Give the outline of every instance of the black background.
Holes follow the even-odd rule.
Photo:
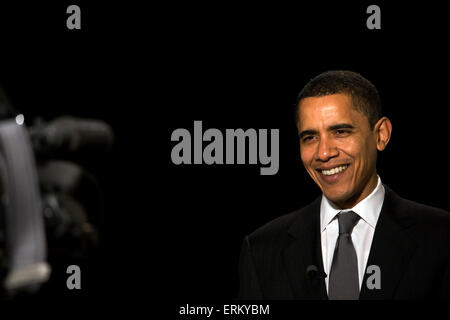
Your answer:
[[[237,266],[240,246],[244,236],[274,218],[306,205],[319,195],[319,190],[307,175],[301,163],[293,114],[295,97],[309,79],[326,70],[347,69],[359,72],[373,82],[379,90],[385,113],[393,122],[393,136],[387,149],[379,155],[378,170],[381,180],[403,197],[448,210],[447,186],[450,173],[447,169],[449,132],[447,116],[448,102],[448,31],[444,9],[436,5],[391,4],[376,2],[381,8],[381,30],[368,30],[366,8],[373,3],[339,4],[319,1],[312,4],[213,2],[146,4],[135,2],[66,2],[2,5],[0,9],[0,79],[18,112],[24,113],[26,124],[38,116],[48,119],[65,114],[101,119],[112,125],[116,135],[115,148],[110,154],[90,159],[82,164],[97,175],[106,199],[105,213],[100,219],[101,249],[83,271],[83,289],[79,292],[68,291],[62,282],[54,296],[62,299],[142,301],[155,296],[171,308],[187,302],[227,301],[234,298],[238,289]],[[259,176],[259,165],[174,165],[171,161],[171,133],[178,128],[193,130],[194,120],[203,120],[203,128],[280,129],[280,168],[275,176]],[[77,3],[81,8],[82,30],[66,29],[66,7]]]

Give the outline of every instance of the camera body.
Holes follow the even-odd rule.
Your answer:
[[[49,123],[40,122],[29,128],[13,119],[0,119],[0,271],[2,296],[13,297],[19,294],[29,294],[39,292],[40,288],[49,280],[52,269],[52,262],[62,257],[80,259],[87,256],[92,248],[96,248],[99,242],[97,228],[91,222],[92,215],[100,215],[103,208],[103,200],[95,177],[73,161],[67,160],[70,156],[81,152],[108,151],[112,144],[112,130],[107,124],[96,120],[83,120],[71,117],[60,117]]]

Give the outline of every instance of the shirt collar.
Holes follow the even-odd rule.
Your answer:
[[[377,174],[378,180],[376,188],[372,191],[370,195],[365,198],[358,203],[352,208],[343,210],[338,207],[325,197],[325,195],[322,195],[320,210],[320,215],[321,231],[323,231],[327,226],[335,217],[339,212],[344,211],[353,211],[356,213],[373,228],[375,228],[378,218],[380,214],[385,194],[385,190],[382,184],[379,176]]]

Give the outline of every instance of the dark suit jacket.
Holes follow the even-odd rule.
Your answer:
[[[450,298],[450,214],[443,210],[416,203],[402,198],[386,186],[385,198],[375,231],[367,266],[379,265],[381,289],[369,289],[366,284],[371,274],[365,274],[360,293],[360,299],[420,299]],[[238,299],[287,299],[328,299],[324,279],[306,272],[308,266],[316,265],[320,275],[323,271],[320,235],[320,197],[302,209],[275,219],[246,237],[243,243],[239,262],[240,284]]]

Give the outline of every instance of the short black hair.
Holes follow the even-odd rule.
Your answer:
[[[371,129],[382,116],[381,101],[378,91],[374,85],[368,80],[358,73],[344,70],[332,70],[320,74],[309,81],[301,91],[298,96],[295,107],[295,119],[298,124],[299,108],[299,104],[302,99],[310,97],[318,97],[335,94],[344,94],[349,95],[352,101],[352,106],[357,110],[367,116]]]

